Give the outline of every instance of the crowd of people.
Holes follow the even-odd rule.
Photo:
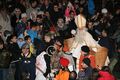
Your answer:
[[[119,80],[120,78],[119,74],[120,74],[120,35],[120,2],[116,0],[114,2],[114,6],[113,6],[106,4],[103,8],[99,8],[94,5],[94,0],[75,0],[71,1],[65,0],[11,0],[4,3],[0,2],[0,80]],[[13,79],[10,79],[10,72],[9,68],[12,68]],[[110,4],[112,0],[107,0],[109,4]],[[112,62],[117,59],[116,63]],[[108,8],[113,7],[110,9]]]

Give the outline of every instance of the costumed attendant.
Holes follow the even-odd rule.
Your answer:
[[[60,60],[61,68],[59,72],[56,76],[54,80],[69,80],[69,75],[70,73],[68,69],[69,61],[68,59],[61,57]]]
[[[36,61],[36,79],[34,80],[46,80],[45,76],[43,74],[45,73],[47,68],[46,63],[44,57],[45,54],[47,54],[45,51],[43,52],[39,55],[37,56]]]
[[[75,17],[75,22],[77,26],[78,27],[77,32],[75,36],[75,38],[71,48],[70,49],[71,53],[73,53],[73,57],[75,57],[77,59],[76,64],[77,68],[76,66],[78,72],[79,59],[81,54],[81,52],[80,54],[81,48],[83,45],[87,45],[90,49],[95,51],[97,53],[101,54],[101,52],[105,54],[108,54],[107,53],[107,49],[103,47],[100,46],[93,38],[87,31],[86,26],[86,21],[85,17],[81,14],[79,14],[79,15]],[[107,55],[103,56],[102,55],[103,59],[100,61],[99,62],[96,58],[96,65],[97,65],[101,68],[104,64],[106,60],[107,56]]]

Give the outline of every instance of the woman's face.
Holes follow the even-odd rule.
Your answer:
[[[45,36],[44,38],[45,42],[50,42],[51,39],[50,36]]]
[[[15,36],[10,40],[14,43],[18,42],[17,41],[17,37]]]
[[[30,49],[29,51],[29,48],[22,48],[22,53],[25,54],[29,53]]]
[[[57,25],[59,26],[57,27],[63,28],[64,26],[64,20],[62,19],[58,19]]]
[[[32,8],[35,8],[37,6],[37,2],[35,1],[31,4]]]

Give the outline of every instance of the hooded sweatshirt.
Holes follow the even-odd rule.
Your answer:
[[[106,71],[99,71],[100,78],[97,79],[100,80],[116,80],[115,77],[108,72]]]

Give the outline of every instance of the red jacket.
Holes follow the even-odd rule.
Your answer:
[[[90,64],[92,68],[95,68],[96,67],[95,56],[91,54],[87,55],[89,56],[85,56],[81,55],[79,61],[79,70],[83,69],[82,68],[81,64],[83,59],[85,58],[89,58],[91,62],[91,64]]]
[[[100,78],[97,79],[100,80],[116,80],[115,77],[108,72],[106,71],[99,71]]]

